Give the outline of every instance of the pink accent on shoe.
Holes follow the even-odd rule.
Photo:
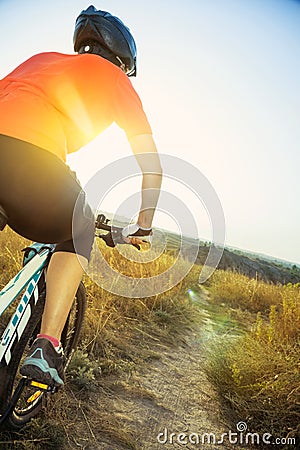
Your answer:
[[[44,334],[39,334],[38,333],[37,338],[43,338],[47,339],[52,343],[55,348],[60,346],[60,342],[57,338]]]

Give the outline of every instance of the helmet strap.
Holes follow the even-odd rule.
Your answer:
[[[120,63],[120,67],[122,70],[122,71],[126,73],[126,66],[124,62],[117,56],[116,57],[116,58],[119,62]]]

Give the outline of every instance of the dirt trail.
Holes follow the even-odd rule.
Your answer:
[[[125,389],[119,392],[113,402],[113,407],[116,413],[130,422],[130,427],[136,439],[137,447],[144,450],[185,448],[192,449],[200,448],[200,445],[196,445],[195,437],[190,433],[214,433],[218,440],[227,427],[223,423],[216,393],[202,370],[203,358],[196,336],[191,336],[189,346],[182,346],[174,350],[165,350],[161,359],[152,363],[133,378],[131,381],[147,392],[151,393],[152,398],[134,397],[128,394]],[[182,436],[178,438],[179,433],[185,433],[194,443],[186,444],[179,441],[188,441],[187,437]],[[119,447],[110,445],[102,447],[104,449],[115,450]],[[211,449],[216,446],[210,445],[201,445],[201,449]],[[225,449],[230,448],[224,444],[220,448]],[[164,430],[168,430],[166,444],[166,434]],[[170,433],[177,434],[172,438]],[[160,436],[160,444],[158,440],[159,432]]]
[[[185,343],[174,348],[166,347],[162,348],[160,358],[149,362],[133,374],[127,379],[112,380],[108,390],[106,385],[105,399],[101,394],[99,401],[99,408],[107,407],[127,437],[127,443],[122,433],[118,436],[110,436],[104,432],[102,425],[91,424],[92,432],[94,436],[84,448],[88,450],[126,450],[130,449],[149,450],[200,449],[214,450],[218,448],[225,450],[233,448],[227,443],[217,444],[207,443],[207,436],[203,445],[200,437],[205,433],[214,433],[217,441],[221,438],[222,433],[228,431],[222,415],[215,390],[208,379],[203,369],[204,357],[199,340],[201,330],[190,334]],[[200,443],[197,443],[196,433],[199,435]],[[125,440],[120,443],[120,435]],[[105,428],[109,431],[109,423]],[[171,433],[177,434],[172,438]]]

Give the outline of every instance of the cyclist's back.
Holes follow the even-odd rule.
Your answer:
[[[66,160],[66,153],[74,152],[90,141],[115,121],[124,130],[129,138],[134,135],[151,133],[150,127],[141,105],[140,100],[125,73],[109,61],[94,54],[69,55],[52,52],[35,55],[16,68],[13,72],[0,81],[0,134],[11,136],[33,144],[54,153],[62,159]]]

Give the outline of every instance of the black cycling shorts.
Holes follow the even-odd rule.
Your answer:
[[[23,141],[0,134],[0,203],[8,215],[8,225],[19,234],[33,241],[44,243],[56,243],[56,251],[65,251],[80,254],[89,260],[94,238],[95,222],[93,213],[86,201],[85,195],[79,183],[66,164],[55,155],[48,151]]]

